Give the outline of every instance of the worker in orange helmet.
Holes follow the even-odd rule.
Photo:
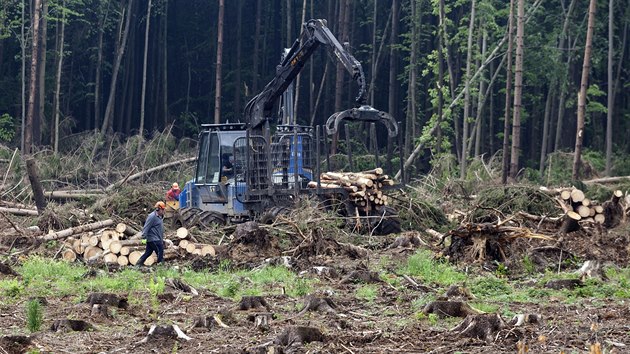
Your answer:
[[[142,266],[147,258],[154,252],[158,255],[157,263],[163,262],[164,246],[163,236],[164,232],[164,227],[163,223],[164,211],[166,206],[164,202],[159,201],[154,205],[154,210],[148,216],[145,222],[142,232],[142,236],[146,241],[146,249],[144,253],[140,258],[136,264],[138,266]]]
[[[179,196],[181,192],[181,191],[177,182],[174,182],[172,185],[171,189],[168,190],[166,194],[166,200],[169,201],[174,201],[179,200]]]

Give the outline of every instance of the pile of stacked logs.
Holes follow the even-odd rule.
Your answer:
[[[567,232],[574,231],[579,228],[579,223],[586,224],[590,223],[599,224],[609,228],[617,226],[620,223],[624,213],[624,209],[620,202],[624,193],[620,190],[615,190],[609,200],[601,204],[591,200],[585,196],[584,192],[576,188],[560,190],[558,201],[566,216],[565,221],[562,227],[562,231]]]
[[[121,266],[135,265],[144,252],[146,247],[142,241],[141,233],[124,223],[118,223],[115,227],[112,219],[51,233],[41,238],[45,240],[63,239],[62,259],[72,262],[80,258],[89,263],[100,262],[111,264],[117,264]],[[165,247],[164,258],[169,259],[177,257],[178,253],[170,240],[165,240]],[[152,265],[158,260],[154,254],[145,261],[145,265]]]
[[[195,238],[190,235],[187,229],[183,227],[179,227],[176,232],[176,238],[178,241],[177,247],[182,250],[190,254],[204,257],[209,256],[215,257],[217,252],[216,248],[221,246],[215,246],[205,243],[198,242]]]
[[[382,190],[384,186],[394,186],[394,181],[387,175],[383,175],[383,168],[374,168],[376,169],[356,173],[352,172],[325,172],[320,175],[320,187],[323,189],[337,189],[342,188],[349,192],[350,199],[355,205],[361,209],[369,210],[379,205],[388,205],[388,197],[384,194]],[[308,188],[316,188],[319,186],[315,180],[308,183]]]

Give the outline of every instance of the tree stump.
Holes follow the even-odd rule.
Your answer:
[[[483,314],[479,315],[474,315],[468,316],[459,324],[451,330],[465,336],[473,338],[478,338],[484,340],[489,343],[493,341],[494,334],[505,327],[505,323],[499,315],[495,314]]]
[[[95,328],[91,324],[87,322],[82,320],[77,320],[63,319],[61,320],[55,320],[50,327],[51,331],[85,331],[92,330]]]
[[[268,304],[263,297],[259,296],[243,296],[239,304],[239,310],[245,310],[256,309],[262,307],[263,307],[269,311],[269,306]]]
[[[284,331],[274,340],[274,344],[281,345],[286,347],[290,347],[297,346],[305,344],[316,341],[325,342],[325,337],[322,333],[318,328],[310,327],[296,326],[292,326],[284,329]]]
[[[92,293],[88,295],[88,296],[85,302],[92,306],[96,304],[103,305],[107,305],[125,309],[128,307],[128,302],[127,298],[123,298],[111,293]]]
[[[463,318],[469,315],[474,315],[481,314],[481,311],[477,310],[473,308],[465,302],[459,301],[433,301],[425,306],[423,309],[423,313],[426,314],[434,313],[440,317],[461,317]]]

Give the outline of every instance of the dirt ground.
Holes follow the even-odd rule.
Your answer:
[[[332,305],[325,310],[301,312],[305,300],[282,295],[264,296],[267,307],[241,310],[238,302],[219,297],[210,289],[200,289],[199,296],[190,296],[170,287],[161,295],[158,319],[152,312],[150,304],[131,304],[125,308],[116,308],[109,314],[92,314],[91,305],[76,302],[74,297],[53,297],[45,299],[45,314],[43,330],[28,337],[21,337],[25,330],[24,303],[0,303],[0,353],[21,353],[36,349],[41,353],[298,353],[384,353],[388,352],[435,353],[630,353],[630,308],[627,301],[616,299],[584,299],[574,304],[550,297],[545,303],[495,303],[500,313],[537,314],[541,318],[516,326],[509,324],[511,318],[501,318],[503,324],[487,336],[470,337],[453,330],[464,318],[441,318],[435,323],[418,317],[419,309],[413,305],[425,298],[437,298],[445,291],[432,284],[413,284],[401,278],[402,287],[394,287],[385,282],[377,282],[378,296],[372,302],[356,298],[356,289],[365,284],[345,281],[358,270],[363,270],[386,256],[394,262],[401,262],[417,251],[412,247],[388,248],[394,237],[372,237],[367,257],[359,257],[324,238],[314,247],[301,249],[302,254],[293,265],[293,270],[302,277],[316,279],[314,297],[329,299]],[[613,263],[620,267],[628,267],[628,232],[621,228],[613,231],[589,230],[572,233],[554,241],[522,240],[513,243],[507,251],[511,259],[518,259],[542,247],[559,247],[577,257]],[[94,328],[88,331],[50,330],[56,319],[87,320]],[[153,324],[179,326],[191,339],[185,340],[166,335],[146,336]],[[323,334],[303,337],[295,335],[293,327],[308,327]],[[517,287],[537,287],[523,276],[517,276],[509,281]],[[436,239],[418,234],[425,244],[435,252],[440,252]],[[253,247],[268,247],[259,258],[270,256],[278,245],[271,241],[270,245],[249,245]],[[257,327],[254,322],[257,315],[274,314],[268,323]],[[311,271],[316,266],[328,266],[336,271],[325,275],[318,275]],[[207,318],[207,327],[192,328],[196,318]],[[484,268],[470,263],[470,271],[484,274]],[[283,290],[270,285],[267,292],[281,294]],[[221,325],[211,318],[221,312]],[[239,244],[238,254],[242,254],[247,245]],[[0,220],[0,230],[11,226]],[[553,262],[553,255],[541,257]],[[252,253],[247,253],[253,265]],[[592,347],[596,342],[600,349]]]

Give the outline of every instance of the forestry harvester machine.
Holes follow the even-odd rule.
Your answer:
[[[395,210],[384,203],[357,203],[356,195],[366,191],[341,183],[338,188],[320,179],[322,149],[327,159],[329,170],[328,139],[319,125],[314,127],[298,125],[293,110],[293,92],[292,83],[316,50],[322,44],[330,48],[335,57],[348,70],[360,88],[355,108],[335,113],[326,121],[326,131],[328,135],[336,134],[342,121],[358,121],[370,123],[373,131],[375,123],[383,123],[386,127],[390,138],[398,135],[398,124],[388,113],[377,110],[365,104],[366,84],[361,64],[343,47],[327,27],[325,20],[315,19],[304,23],[302,32],[291,48],[285,50],[281,62],[277,67],[275,76],[260,93],[247,103],[244,113],[244,123],[203,124],[199,142],[199,150],[195,175],[192,180],[187,182],[180,196],[180,208],[175,221],[176,225],[185,227],[244,222],[248,220],[271,221],[277,216],[290,210],[301,196],[309,195],[316,196],[330,205],[332,200],[339,202],[338,212],[342,215],[355,220],[355,224],[375,234],[388,234],[400,231],[400,223]],[[362,178],[350,173],[346,175],[334,174],[336,178],[348,182],[349,177],[356,180]],[[376,176],[383,171],[377,168],[369,175],[377,177],[372,181],[387,190],[378,180],[384,176]],[[281,100],[279,112],[274,116],[274,105]],[[272,132],[272,122],[276,125]]]

